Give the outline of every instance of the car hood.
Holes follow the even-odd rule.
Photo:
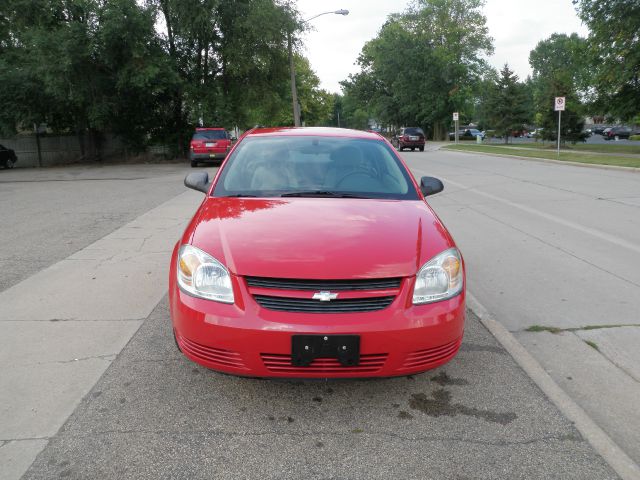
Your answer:
[[[242,275],[289,278],[326,279],[402,277],[415,275],[422,264],[441,251],[452,246],[453,241],[435,214],[424,201],[317,198],[262,199],[242,198],[208,198],[202,205],[195,223],[191,243],[224,263],[233,274]]]

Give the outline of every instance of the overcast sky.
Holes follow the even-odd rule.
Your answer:
[[[365,42],[375,37],[389,14],[405,10],[409,2],[404,0],[297,0],[298,8],[305,19],[325,11],[347,9],[351,12],[345,17],[338,15],[325,15],[311,21],[315,31],[304,34],[305,52],[321,81],[321,87],[333,92],[340,92],[339,81],[346,79],[349,74],[357,72],[358,68],[354,64]],[[500,68],[507,62],[523,81],[531,71],[528,61],[529,52],[542,40],[554,33],[578,33],[586,37],[588,31],[577,16],[571,0],[486,0],[484,11],[490,35],[494,38],[495,54],[487,60],[495,67]]]

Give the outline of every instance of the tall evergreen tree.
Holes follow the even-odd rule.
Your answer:
[[[513,130],[522,130],[524,125],[530,121],[530,113],[527,107],[527,98],[524,85],[518,81],[518,76],[505,64],[496,82],[491,90],[491,94],[489,98],[489,117],[492,129],[503,136],[506,144]]]

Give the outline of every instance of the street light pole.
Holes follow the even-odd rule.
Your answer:
[[[291,84],[291,88],[293,109],[294,125],[297,127],[301,126],[300,115],[300,108],[297,96],[296,77],[293,52],[292,39],[292,32],[288,31],[288,53],[290,66]],[[345,16],[349,14],[349,10],[341,9],[342,10],[330,11],[321,13],[302,21],[302,25],[322,15],[331,14],[341,15]]]
[[[291,32],[288,32],[288,52],[290,67],[291,85],[291,89],[293,109],[294,125],[297,127],[301,126],[300,119],[300,115],[297,96],[296,77],[294,59],[292,52],[292,36]]]

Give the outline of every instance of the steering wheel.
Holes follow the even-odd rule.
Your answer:
[[[351,172],[345,175],[336,183],[336,187],[340,186],[347,178],[352,177],[357,175],[362,176],[373,179],[377,182],[379,182],[375,175],[371,172],[370,172],[363,170],[356,170],[358,171]]]

